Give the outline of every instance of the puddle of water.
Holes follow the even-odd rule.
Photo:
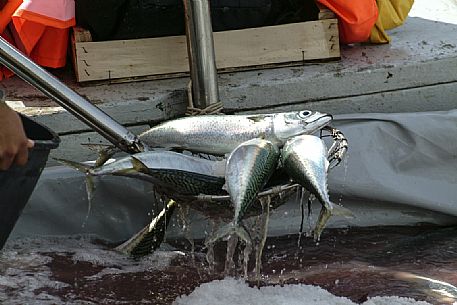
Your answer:
[[[343,296],[359,304],[374,296],[393,296],[409,297],[434,304],[453,304],[457,299],[457,227],[378,227],[325,230],[321,241],[317,246],[311,239],[302,237],[301,248],[297,247],[298,235],[267,239],[263,254],[260,286],[295,284],[306,284],[317,285],[338,296]],[[225,260],[225,244],[217,244],[214,250],[216,263],[215,272],[209,273],[201,240],[195,242],[196,253],[191,256],[189,242],[185,240],[167,241],[175,248],[160,251],[137,262],[110,250],[113,246],[89,237],[63,237],[59,238],[47,238],[25,239],[9,242],[0,255],[0,304],[172,304],[177,297],[190,293],[202,283],[224,278],[223,271]],[[242,263],[235,256],[236,273],[242,275]],[[252,272],[250,286],[257,283]],[[254,258],[249,269],[254,270]]]

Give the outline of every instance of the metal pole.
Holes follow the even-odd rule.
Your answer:
[[[217,81],[217,71],[215,61],[214,47],[209,2],[208,0],[184,0],[187,42],[189,61],[192,83],[192,94],[195,107],[203,109],[212,104],[219,102],[219,95]]]
[[[69,112],[98,132],[112,143],[121,149],[128,152],[137,152],[142,151],[146,148],[135,135],[98,108],[61,82],[52,75],[29,59],[6,41],[0,37],[0,63],[4,65],[25,81],[55,101]]]

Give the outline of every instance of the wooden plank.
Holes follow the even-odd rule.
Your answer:
[[[75,42],[92,42],[92,36],[90,32],[90,31],[80,27],[74,27],[73,30],[73,35]]]
[[[318,18],[319,20],[328,19],[332,19],[336,18],[336,14],[332,11],[323,5],[317,2],[316,3],[316,4],[319,10]]]
[[[240,68],[249,70],[257,66],[279,63],[301,62],[311,60],[330,58],[340,58],[337,19],[328,19],[308,22],[241,30],[218,32],[214,33],[214,39],[217,69],[222,72],[226,69]],[[137,77],[154,75],[158,76],[162,75],[169,76],[175,74],[187,73],[189,70],[185,36],[174,36],[169,37],[99,42],[78,42],[76,37],[73,44],[76,61],[77,78],[79,82]]]
[[[234,67],[247,67],[277,63],[292,62],[299,62],[324,58],[330,58],[339,57],[339,47],[335,43],[335,39],[338,34],[336,20],[325,20],[321,21],[316,21],[250,29],[214,33],[214,38],[217,68],[222,69]]]
[[[77,68],[78,72],[78,81],[106,80],[127,77],[132,77],[156,74],[166,74],[184,72],[189,71],[185,36],[173,36],[170,37],[128,40],[122,40],[99,42],[90,42],[76,43]]]

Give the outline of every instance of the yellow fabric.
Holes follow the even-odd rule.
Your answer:
[[[390,38],[385,31],[396,27],[402,25],[406,18],[413,4],[414,0],[377,0],[379,15],[374,27],[371,31],[370,38],[370,42],[377,43],[389,43],[391,39]]]

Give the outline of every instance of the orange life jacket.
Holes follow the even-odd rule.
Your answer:
[[[337,15],[339,23],[339,30],[340,42],[347,44],[367,41],[370,36],[371,31],[378,17],[378,9],[376,4],[376,0],[317,0],[317,1],[331,10]]]
[[[35,62],[40,65],[53,68],[65,67],[68,42],[69,28],[75,25],[75,5],[74,0],[24,0],[20,6],[15,11],[12,17],[13,25],[12,30],[15,37],[16,45]]]

